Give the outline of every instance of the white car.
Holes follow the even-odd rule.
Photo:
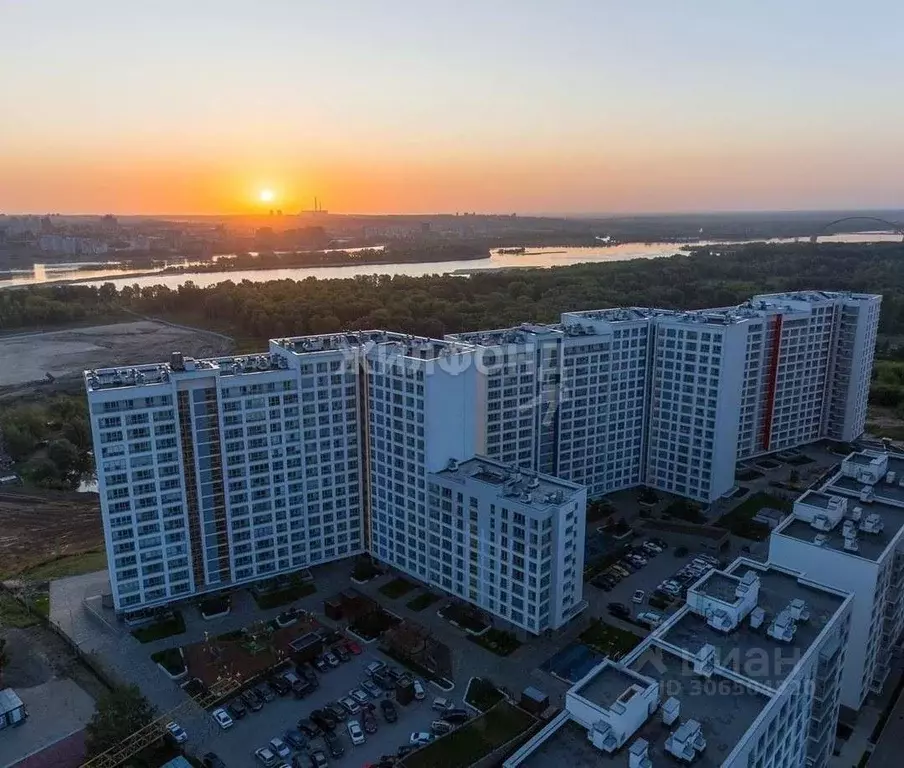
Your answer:
[[[643,603],[645,598],[645,592],[642,590],[636,590],[632,596],[632,602],[639,604]]]
[[[349,720],[347,724],[347,728],[350,739],[354,745],[360,745],[365,743],[365,736],[358,720]]]
[[[223,707],[213,710],[212,715],[216,723],[224,730],[230,728],[235,723]]]
[[[262,747],[254,751],[254,755],[259,762],[266,768],[270,768],[275,765],[279,760],[275,753],[271,751],[268,747]]]
[[[274,737],[269,742],[269,748],[281,758],[287,758],[291,755],[291,751],[287,744],[279,737]]]
[[[658,613],[651,611],[640,612],[636,617],[637,621],[647,625],[652,628],[656,628],[661,622],[662,618]]]
[[[180,744],[186,742],[188,738],[188,736],[184,729],[175,722],[170,722],[166,725],[166,729],[175,742]]]
[[[351,697],[361,704],[365,703],[369,700],[370,696],[366,691],[361,688],[356,688],[349,691],[349,696]]]
[[[415,679],[413,683],[414,693],[416,700],[424,700],[426,693],[423,683],[419,679]]]
[[[422,746],[429,743],[433,738],[432,734],[425,732],[414,732],[410,735],[409,744],[413,746]]]

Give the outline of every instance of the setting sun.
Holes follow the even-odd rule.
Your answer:
[[[259,191],[259,200],[263,203],[268,203],[273,202],[275,198],[275,192],[271,189],[266,188]]]

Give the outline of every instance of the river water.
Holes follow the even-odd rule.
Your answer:
[[[525,254],[504,254],[492,250],[490,257],[477,260],[298,268],[163,274],[147,271],[140,276],[122,277],[123,270],[101,265],[95,270],[78,270],[76,264],[48,266],[36,264],[33,271],[0,277],[0,288],[7,287],[79,281],[90,286],[111,283],[118,288],[136,284],[140,286],[163,285],[174,288],[189,281],[202,288],[229,280],[236,282],[247,280],[255,282],[283,279],[302,280],[306,278],[331,279],[373,274],[418,276],[449,273],[463,274],[489,269],[527,267],[546,268],[584,263],[659,258],[686,252],[681,244],[655,242],[618,244],[613,246],[528,248]],[[820,242],[901,242],[901,234],[877,232],[833,235],[820,238]],[[793,243],[804,239],[770,239],[769,243]],[[715,246],[732,243],[707,241],[693,244]]]

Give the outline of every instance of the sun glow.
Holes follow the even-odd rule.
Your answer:
[[[258,196],[261,203],[270,203],[274,201],[276,196],[274,191],[268,188],[260,189]]]

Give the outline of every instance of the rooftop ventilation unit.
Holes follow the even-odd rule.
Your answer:
[[[844,540],[844,544],[843,546],[844,550],[850,552],[855,553],[859,551],[859,543],[856,537],[846,537]]]
[[[819,533],[814,536],[813,542],[816,546],[823,547],[829,541],[829,537],[824,533]]]
[[[861,519],[863,514],[863,508],[859,505],[853,507],[851,513],[851,518],[854,522],[858,522],[858,524]]]
[[[789,604],[788,609],[792,617],[796,621],[800,621],[805,622],[809,620],[810,615],[806,601],[800,598],[793,598]]]
[[[723,609],[716,609],[708,614],[707,619],[708,625],[719,632],[726,633],[730,632],[734,627],[734,621],[727,611]]]
[[[882,532],[884,528],[884,522],[881,516],[877,513],[871,513],[864,518],[860,523],[859,527],[861,531],[868,533],[876,534]]]
[[[789,643],[793,640],[796,630],[796,626],[793,618],[789,611],[785,608],[773,619],[766,633],[772,638],[781,642]]]
[[[750,625],[752,629],[759,629],[762,625],[765,619],[766,613],[764,609],[760,607],[755,607],[750,615]]]
[[[873,490],[872,486],[867,485],[861,490],[859,494],[859,499],[862,503],[866,503],[871,501],[873,497]]]
[[[666,739],[665,746],[666,751],[679,760],[687,763],[691,762],[706,749],[706,741],[702,732],[702,727],[699,721],[691,719],[683,724]]]
[[[603,720],[598,720],[588,732],[588,740],[598,749],[611,754],[618,748],[618,741],[611,725]]]
[[[673,696],[665,700],[661,706],[661,714],[663,725],[670,726],[677,721],[680,713],[680,700]]]
[[[706,677],[710,677],[714,672],[716,660],[716,648],[711,644],[706,643],[700,648],[695,657],[693,663],[694,673]]]
[[[456,471],[458,468],[458,461],[454,458],[450,458],[447,464],[447,470],[452,471]]]
[[[851,520],[844,520],[842,534],[846,538],[851,538],[856,537],[856,532],[857,528],[855,523]]]
[[[815,530],[828,531],[833,528],[833,523],[827,515],[823,514],[816,514],[812,520],[811,525]]]
[[[645,739],[639,738],[629,747],[629,760],[628,762],[629,768],[652,768],[652,762],[649,757],[649,742]]]
[[[540,483],[539,479],[537,477],[533,477],[528,484],[528,488],[534,489],[539,487]]]
[[[897,477],[895,471],[888,471],[886,475],[886,482],[890,484],[895,484]]]

